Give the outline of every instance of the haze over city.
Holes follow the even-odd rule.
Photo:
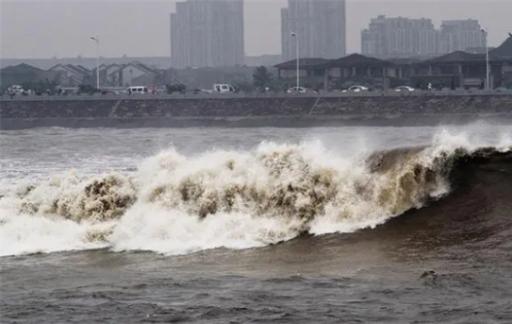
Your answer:
[[[100,35],[102,40],[101,55],[106,57],[133,56],[170,56],[169,39],[170,35],[169,20],[170,13],[175,11],[175,0],[129,1],[122,0],[100,1],[85,1],[81,0],[61,1],[24,1],[0,0],[1,29],[0,56],[4,58],[42,58],[55,57],[96,56],[95,48],[88,39],[92,35]],[[442,20],[475,18],[489,31],[489,46],[498,46],[512,29],[510,14],[512,10],[512,1],[502,0],[470,0],[427,1],[347,0],[347,53],[361,52],[361,31],[368,26],[370,19],[382,14],[392,17],[401,16],[413,18],[431,18],[438,28]],[[245,55],[281,54],[280,9],[286,6],[287,0],[244,0]]]

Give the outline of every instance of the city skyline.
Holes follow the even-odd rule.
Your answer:
[[[169,14],[174,11],[174,1],[159,0],[144,2],[114,0],[106,2],[92,1],[56,1],[43,3],[34,1],[14,1],[0,0],[1,9],[1,49],[0,56],[4,58],[27,58],[95,56],[95,48],[88,38],[92,35],[99,35],[102,40],[101,55],[105,57],[136,56],[169,56]],[[473,18],[479,20],[483,27],[489,30],[489,46],[498,46],[512,29],[507,13],[512,12],[512,2],[504,1],[464,1],[464,10],[460,10],[461,1],[453,0],[440,2],[436,1],[406,1],[365,1],[347,0],[347,53],[360,52],[360,33],[369,23],[371,18],[384,14],[389,16],[432,19],[437,29],[443,20],[449,20]],[[280,10],[288,4],[286,0],[265,1],[255,0],[245,0],[245,55],[281,54]],[[91,25],[91,18],[94,14],[95,20]]]

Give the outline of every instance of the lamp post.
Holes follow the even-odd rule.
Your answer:
[[[299,44],[299,40],[298,36],[296,32],[292,32],[290,37],[294,37],[296,41],[296,92],[299,93],[300,81],[300,63]]]
[[[486,59],[485,57],[486,65],[486,75],[485,88],[486,90],[490,90],[490,75],[489,56],[488,37],[487,32],[484,28],[481,29],[485,42]]]
[[[99,70],[99,63],[100,41],[98,37],[96,36],[92,37],[89,38],[94,41],[96,44],[97,57],[96,58],[96,86],[98,90],[100,89],[100,85]]]

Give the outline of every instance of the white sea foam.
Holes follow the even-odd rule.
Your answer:
[[[262,246],[292,239],[305,232],[317,235],[338,232],[352,232],[363,228],[374,227],[412,208],[421,208],[429,199],[437,199],[451,190],[447,178],[452,153],[462,150],[469,153],[485,145],[465,134],[453,134],[445,130],[434,136],[432,145],[422,149],[408,149],[369,154],[342,154],[326,149],[319,140],[296,145],[265,142],[252,150],[234,151],[217,150],[194,156],[185,156],[172,149],[160,153],[143,161],[135,174],[109,174],[92,177],[70,172],[27,184],[19,184],[17,190],[9,190],[0,200],[0,255],[47,252],[108,247],[115,251],[134,250],[147,250],[173,255],[220,247],[237,249]],[[498,136],[492,145],[503,151],[508,150],[512,144],[510,133]]]
[[[108,246],[105,242],[95,240],[91,240],[88,233],[95,233],[99,231],[99,227],[105,226],[107,224],[95,224],[79,223],[69,220],[56,217],[34,215],[16,214],[15,216],[2,209],[0,216],[0,255],[13,255],[43,252],[45,253],[68,250],[79,250],[97,248]]]

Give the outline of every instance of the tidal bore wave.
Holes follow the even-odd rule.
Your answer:
[[[475,166],[499,164],[499,172],[512,172],[512,154],[509,147],[469,148],[463,145],[438,143],[428,147],[396,149],[354,157],[345,157],[325,149],[319,144],[287,145],[264,143],[250,151],[215,151],[192,157],[185,157],[172,149],[145,160],[135,173],[106,175],[89,178],[70,173],[21,187],[0,198],[0,255],[9,255],[107,247],[115,251],[136,250],[148,250],[166,254],[184,254],[206,249],[222,247],[237,249],[264,246],[292,239],[302,234],[350,233],[364,228],[372,228],[408,211],[428,207],[432,202],[444,199],[471,177]]]

